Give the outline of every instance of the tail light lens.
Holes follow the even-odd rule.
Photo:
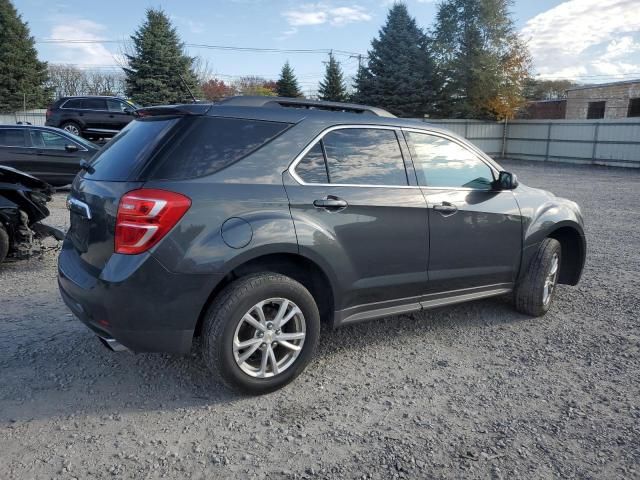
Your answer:
[[[47,119],[48,121],[52,114],[51,108],[47,108],[45,115],[45,116],[46,121]]]
[[[123,254],[138,254],[146,251],[159,242],[176,224],[191,206],[191,200],[182,194],[158,189],[140,189],[129,192],[122,197],[120,201],[117,214],[115,234],[115,252]]]

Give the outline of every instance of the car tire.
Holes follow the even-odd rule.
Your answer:
[[[240,278],[227,286],[219,293],[207,312],[204,321],[202,349],[204,360],[214,377],[230,388],[248,394],[257,395],[271,392],[284,386],[296,378],[310,362],[317,348],[320,329],[320,317],[314,298],[302,284],[281,274],[266,272]],[[278,322],[278,314],[283,310],[282,314]],[[247,321],[249,315],[253,320]]]
[[[9,251],[10,242],[9,239],[9,235],[6,229],[2,223],[0,223],[0,265],[4,261]]]
[[[561,264],[561,245],[556,239],[547,238],[540,243],[537,251],[532,258],[524,275],[518,283],[514,292],[514,301],[516,310],[522,313],[536,317],[546,314],[552,302],[555,292]]]
[[[77,136],[81,136],[81,129],[80,125],[75,122],[71,121],[67,122],[66,122],[61,125],[61,129],[62,129],[68,132]]]

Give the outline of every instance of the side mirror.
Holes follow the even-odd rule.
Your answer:
[[[135,110],[135,109],[127,107],[123,110],[125,114],[129,115],[133,115]]]
[[[77,145],[72,144],[68,144],[64,146],[66,151],[71,153],[73,152],[77,152],[79,149]]]
[[[512,173],[504,171],[501,171],[496,182],[497,186],[500,190],[512,190],[516,188],[519,184],[516,175]]]

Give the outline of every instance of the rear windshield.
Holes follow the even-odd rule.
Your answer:
[[[93,173],[84,172],[84,178],[103,181],[122,181],[131,180],[132,175],[140,169],[163,138],[179,120],[178,118],[159,118],[139,119],[131,122],[111,140],[107,144],[94,158],[91,164]]]
[[[154,162],[148,178],[159,179],[178,179],[198,177],[214,173],[246,156],[261,147],[288,128],[290,124],[278,122],[217,117],[194,117],[189,120],[189,126],[173,141],[164,150]]]

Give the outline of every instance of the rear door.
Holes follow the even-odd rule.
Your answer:
[[[407,175],[404,156],[398,138],[402,133],[390,127],[368,126],[340,126],[325,131],[321,138],[306,148],[284,178],[300,249],[335,273],[341,298],[336,298],[336,309],[343,311],[337,320],[356,319],[358,312],[416,303],[416,297],[424,293],[427,283],[428,236],[426,202],[420,190],[409,178],[415,178],[413,172]]]
[[[26,128],[3,128],[0,128],[0,165],[8,166],[28,172],[32,172],[36,162],[37,158],[34,151],[29,147],[27,132]]]
[[[512,192],[496,190],[493,183],[497,172],[477,153],[456,139],[439,133],[407,130],[405,134],[410,147],[418,181],[425,195],[429,209],[430,243],[429,270],[429,291],[437,292],[498,285],[505,287],[515,280],[519,268],[522,243],[522,231],[520,211]]]
[[[104,98],[95,98],[87,97],[82,100],[82,109],[77,112],[86,126],[85,129],[97,132],[105,130],[114,130],[109,126],[108,117],[107,105]]]

